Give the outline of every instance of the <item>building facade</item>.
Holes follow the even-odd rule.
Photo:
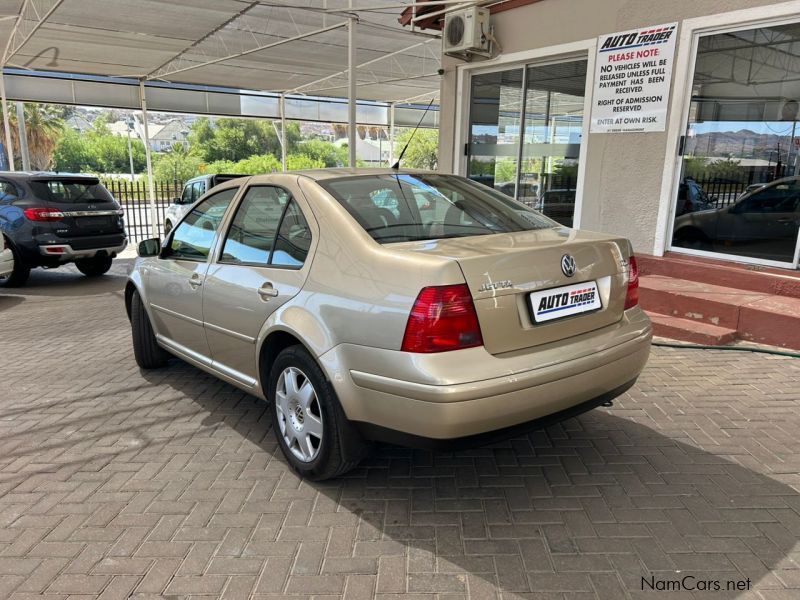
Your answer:
[[[798,268],[800,213],[799,155],[800,151],[800,2],[746,0],[539,0],[491,15],[494,36],[503,50],[495,58],[465,61],[445,56],[441,99],[440,168],[471,177],[534,206],[567,225],[624,235],[631,239],[637,252],[658,255],[670,251],[794,269]],[[656,131],[592,132],[591,116],[604,96],[599,61],[606,60],[602,40],[619,31],[659,32],[671,30],[675,45],[665,88],[663,119]],[[635,97],[638,87],[620,97]]]

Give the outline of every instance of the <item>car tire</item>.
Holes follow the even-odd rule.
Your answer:
[[[149,317],[146,311],[138,291],[134,291],[131,300],[131,325],[134,356],[138,366],[143,369],[153,369],[163,367],[167,362],[169,355],[164,349],[159,346],[156,340]]]
[[[280,447],[287,461],[294,470],[309,480],[320,481],[336,477],[356,467],[365,454],[369,447],[346,417],[333,388],[316,362],[301,344],[286,348],[280,352],[271,366],[267,396],[270,400],[273,428]]]
[[[14,259],[14,264],[12,272],[5,276],[0,276],[0,287],[20,287],[26,283],[30,275],[31,268],[28,264],[24,263],[19,254],[14,246],[6,242],[6,247],[10,248]]]
[[[165,223],[164,229],[164,233],[165,237],[170,233],[173,228],[172,224],[168,219]]]
[[[75,262],[77,269],[83,274],[88,277],[95,277],[103,275],[111,268],[112,262],[112,258],[109,256],[97,256],[92,258],[80,259]]]

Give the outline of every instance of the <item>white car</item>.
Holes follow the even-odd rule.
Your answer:
[[[167,209],[165,216],[164,230],[166,236],[191,208],[197,200],[212,188],[221,183],[241,177],[241,175],[231,174],[209,174],[196,177],[187,181],[184,186],[181,196],[173,199],[172,203]]]
[[[5,246],[5,237],[0,233],[0,278],[3,278],[9,275],[13,272],[14,262],[13,254],[11,248]]]

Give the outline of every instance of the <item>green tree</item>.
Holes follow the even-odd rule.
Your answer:
[[[189,136],[190,147],[201,159],[209,163],[221,160],[229,160],[235,162],[257,155],[271,154],[277,157],[281,155],[281,149],[278,130],[271,121],[237,118],[220,118],[212,123],[208,118],[200,118],[192,126]],[[288,123],[286,132],[288,152],[293,152],[301,137],[298,123]]]
[[[64,123],[59,110],[54,105],[27,103],[24,106],[24,115],[29,158],[31,168],[35,170],[46,170],[50,168],[53,160],[53,154],[63,130]],[[9,110],[9,122],[13,151],[18,164],[21,164],[21,154],[19,142],[19,129],[15,110]],[[0,132],[4,126],[1,114],[0,116]]]
[[[731,179],[738,180],[741,176],[741,170],[740,161],[732,158],[720,158],[709,163],[707,167],[709,175],[712,177],[722,179]]]
[[[696,179],[701,179],[707,174],[707,163],[708,161],[706,157],[698,156],[684,156],[684,176]]]
[[[348,151],[347,147],[339,147],[332,143],[323,140],[315,139],[305,141],[300,143],[297,149],[299,153],[309,157],[313,160],[321,162],[326,168],[346,166],[349,160]]]
[[[411,141],[404,155],[402,166],[406,167],[432,170],[436,170],[438,165],[438,130],[434,129],[418,129],[412,139],[413,129],[406,129],[398,136],[396,144],[397,152],[397,157],[409,140]]]
[[[495,181],[497,184],[511,182],[515,181],[517,169],[515,160],[510,158],[498,159],[495,164]]]
[[[53,155],[53,167],[56,171],[77,173],[86,172],[97,172],[95,158],[91,151],[87,139],[70,128],[65,128],[55,147]]]
[[[200,158],[189,153],[182,144],[174,144],[171,151],[167,153],[155,154],[155,163],[153,169],[155,179],[159,181],[166,181],[175,180],[183,182],[199,174],[202,161]]]
[[[99,174],[126,173],[130,172],[130,162],[127,137],[113,135],[103,120],[99,119],[90,131],[82,135],[71,130],[62,132],[54,151],[54,168],[59,171],[72,172],[90,172]],[[144,145],[139,139],[131,139],[131,152],[134,164],[134,172],[140,173],[146,169],[146,157]]]
[[[325,168],[326,164],[321,159],[313,158],[305,154],[294,154],[287,157],[287,170],[294,170],[317,169]]]

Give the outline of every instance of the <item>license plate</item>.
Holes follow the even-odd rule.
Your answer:
[[[79,217],[75,220],[80,227],[103,227],[109,225],[110,218],[101,216],[99,217]]]
[[[602,307],[596,282],[592,281],[530,293],[529,297],[535,322],[543,322],[592,311]]]

